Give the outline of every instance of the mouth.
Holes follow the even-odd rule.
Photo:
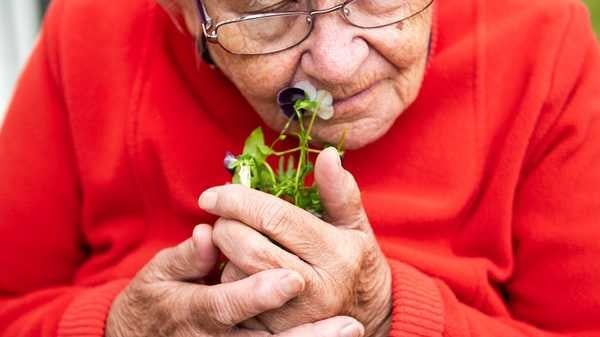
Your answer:
[[[336,115],[345,115],[354,110],[360,110],[367,107],[369,104],[371,98],[372,100],[372,94],[375,90],[384,80],[379,80],[367,87],[349,96],[334,99],[334,107]]]

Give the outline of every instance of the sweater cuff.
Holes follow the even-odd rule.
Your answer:
[[[105,326],[109,311],[113,301],[119,293],[120,293],[131,280],[122,279],[113,281],[103,285],[85,290],[78,295],[69,305],[63,315],[58,328],[58,337],[68,337],[72,336],[85,337],[103,337],[105,333]]]
[[[442,337],[444,330],[444,311],[443,300],[434,279],[422,273],[416,269],[399,261],[389,260],[392,276],[392,315],[389,337],[407,337],[411,336],[432,337]]]

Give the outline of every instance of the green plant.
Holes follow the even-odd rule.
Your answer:
[[[590,10],[592,18],[592,21],[596,32],[600,37],[600,1],[596,0],[586,0],[585,2],[588,6]]]
[[[332,97],[327,91],[318,91],[306,82],[302,82],[293,87],[282,90],[278,96],[278,102],[282,110],[289,118],[279,135],[269,146],[265,142],[264,135],[261,128],[255,129],[246,140],[242,154],[235,156],[229,152],[226,156],[224,163],[226,167],[233,175],[232,182],[269,193],[286,200],[318,216],[322,216],[323,208],[316,184],[307,185],[307,179],[314,170],[314,165],[312,157],[323,150],[311,147],[313,127],[317,118],[328,119],[333,115]],[[298,145],[289,149],[277,150],[276,145],[289,137],[295,137]],[[344,134],[336,147],[339,153],[343,155]],[[275,156],[278,164],[276,170],[272,167],[268,160]],[[290,128],[295,120],[297,127],[295,132],[289,132]]]

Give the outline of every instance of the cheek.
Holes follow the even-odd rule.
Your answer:
[[[282,88],[288,85],[296,70],[299,55],[295,55],[287,52],[270,55],[256,56],[243,56],[230,54],[218,47],[212,47],[211,52],[217,65],[233,83],[237,86],[240,91],[251,103],[255,104],[275,103],[275,98],[278,91]]]
[[[400,71],[418,65],[426,56],[429,43],[429,37],[431,29],[431,14],[427,12],[403,23],[371,31],[367,31],[366,39],[373,49],[377,51],[380,55],[393,65]]]

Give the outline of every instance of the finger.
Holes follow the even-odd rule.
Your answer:
[[[249,275],[268,269],[283,268],[294,270],[303,275],[307,275],[311,267],[299,258],[276,245],[266,237],[255,230],[237,221],[221,218],[215,224],[213,235],[213,242],[226,257],[243,273]],[[319,249],[316,245],[311,245],[316,251],[311,255],[324,254],[323,249]],[[232,265],[228,273],[234,271]]]
[[[283,200],[263,192],[247,188],[237,184],[232,184],[212,188],[204,192],[199,199],[199,206],[208,212],[221,217],[240,221],[277,242],[296,255],[305,259],[310,258],[310,254],[314,253],[314,246],[327,247],[335,244],[337,231],[335,227],[322,221],[311,214]]]
[[[221,282],[224,283],[228,283],[238,281],[243,279],[249,276],[249,275],[245,273],[238,267],[229,261],[225,266],[221,275]]]
[[[278,337],[307,337],[311,336],[320,337],[360,337],[364,336],[364,328],[362,324],[350,317],[339,316],[310,324],[305,324],[276,335]]]
[[[205,225],[197,225],[194,230],[191,238],[174,247],[162,250],[155,256],[141,272],[141,278],[147,282],[174,281],[182,281],[195,280],[204,277],[211,271],[215,264],[217,259],[218,253],[216,248],[212,242],[212,227]]]
[[[371,231],[367,216],[362,204],[361,195],[360,190],[352,174],[343,168],[338,152],[335,148],[331,147],[321,152],[317,158],[315,166],[315,180],[317,184],[322,201],[326,211],[326,220],[330,223],[338,227],[361,230],[369,232]]]
[[[192,297],[194,313],[212,318],[213,328],[228,329],[261,313],[279,308],[304,290],[305,282],[298,273],[283,269],[274,269],[261,272],[239,281],[221,284],[213,286],[196,287]]]
[[[365,332],[363,325],[351,317],[339,316],[313,323],[305,324],[277,334],[271,336],[273,337],[363,337]],[[265,333],[249,330],[241,330],[234,331],[229,337],[266,337]]]
[[[221,276],[221,283],[228,283],[238,281],[248,277],[248,274],[247,274],[230,261],[226,264]],[[270,331],[269,328],[256,318],[251,318],[239,324],[240,327],[251,330]]]
[[[245,329],[259,331],[269,332],[269,329],[261,322],[257,319],[255,318],[251,318],[241,323],[240,324],[239,326]]]

